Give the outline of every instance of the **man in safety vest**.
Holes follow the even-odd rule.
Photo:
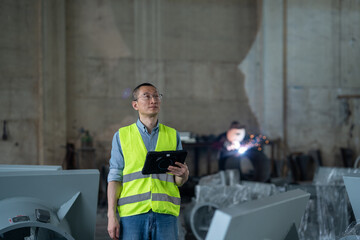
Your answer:
[[[176,162],[177,167],[169,166],[167,174],[157,174],[143,175],[141,172],[148,151],[162,151],[181,150],[182,147],[179,135],[175,129],[166,126],[158,122],[158,115],[160,110],[162,95],[157,91],[156,87],[149,83],[143,83],[136,87],[133,91],[132,107],[138,112],[139,118],[136,123],[119,129],[115,134],[113,138],[110,163],[110,169],[108,177],[108,233],[112,239],[178,239],[177,219],[180,209],[180,197],[178,186],[182,185],[188,180],[189,172],[187,165]],[[120,224],[115,211],[118,210],[120,218]]]

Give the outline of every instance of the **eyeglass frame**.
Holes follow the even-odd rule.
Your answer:
[[[151,94],[147,94],[145,93],[141,96],[140,96],[134,100],[132,101],[136,101],[140,98],[146,101],[150,101],[152,98],[157,101],[161,101],[163,96],[163,94],[159,94],[156,96],[155,96]]]

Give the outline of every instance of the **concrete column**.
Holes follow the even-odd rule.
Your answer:
[[[39,36],[39,118],[39,164],[61,164],[65,156],[66,134],[66,90],[65,65],[65,1],[59,0],[53,1],[41,0],[39,23],[41,30]]]
[[[264,105],[264,125],[263,127],[265,134],[273,139],[278,138],[284,138],[283,132],[284,134],[283,114],[285,110],[283,103],[283,52],[284,48],[283,35],[283,0],[263,0],[263,52],[264,50],[263,57]]]

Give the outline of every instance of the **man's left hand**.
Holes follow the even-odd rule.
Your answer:
[[[172,166],[170,165],[168,168],[168,173],[175,175],[175,180],[177,185],[180,186],[182,185],[188,180],[189,174],[188,166],[179,162],[174,162],[176,163],[174,164],[178,166]]]

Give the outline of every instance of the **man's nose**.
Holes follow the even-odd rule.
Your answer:
[[[151,96],[150,99],[151,102],[159,102],[159,100],[157,96]]]

